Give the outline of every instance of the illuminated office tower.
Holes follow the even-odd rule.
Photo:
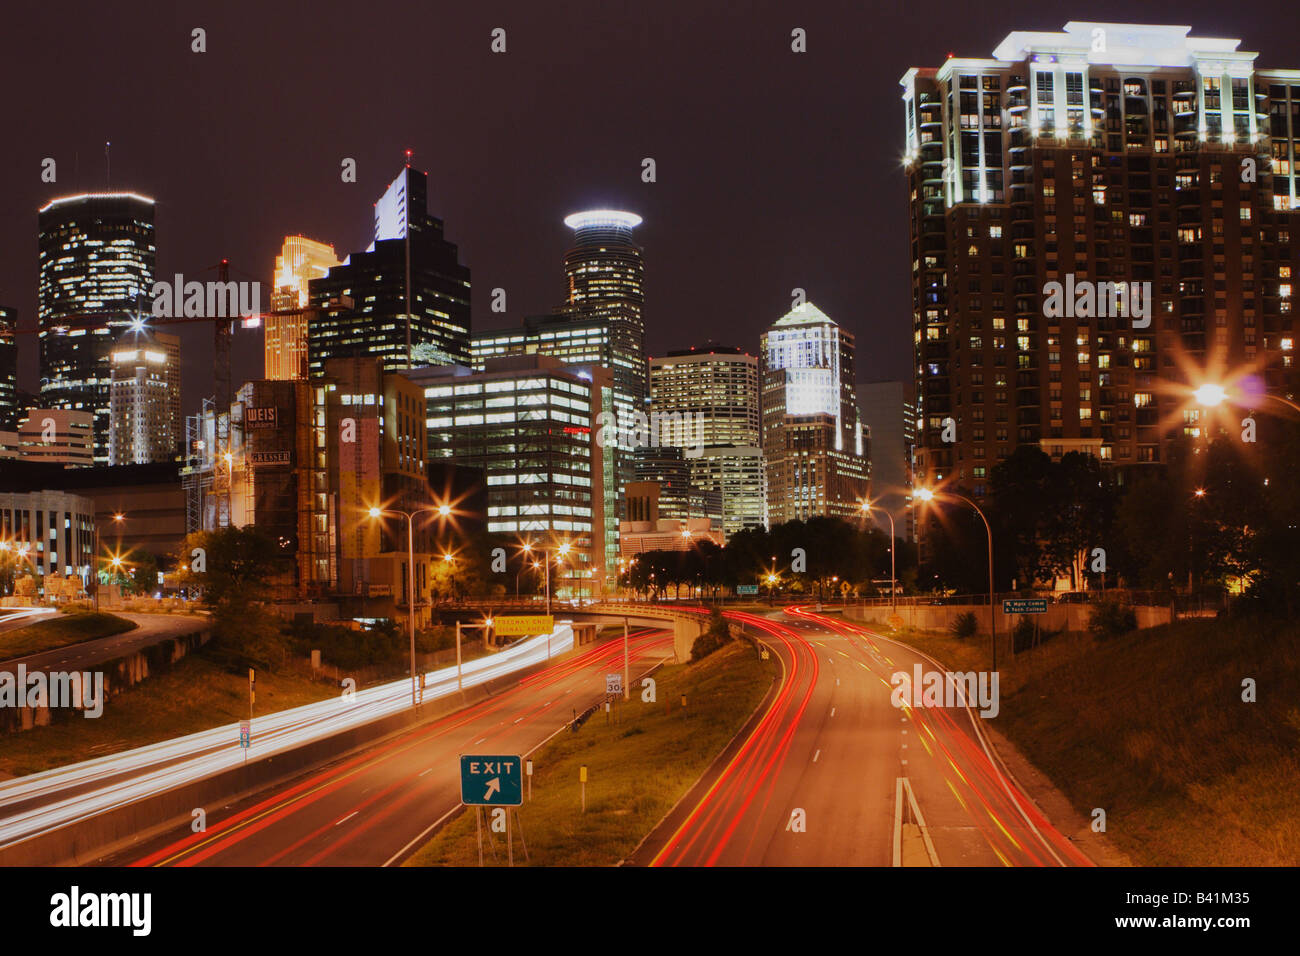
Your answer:
[[[284,241],[281,253],[276,259],[270,312],[265,321],[265,378],[271,380],[303,379],[307,377],[308,359],[309,280],[325,277],[330,269],[340,265],[333,246],[300,236],[289,236]]]
[[[109,463],[111,352],[122,331],[130,325],[137,310],[149,314],[156,258],[153,199],[132,193],[116,192],[73,195],[54,199],[39,210],[38,332],[40,347],[40,393],[45,407],[87,411],[93,418],[95,463]]]
[[[761,448],[761,421],[759,407],[759,363],[757,357],[734,348],[709,343],[696,348],[676,351],[650,360],[652,423],[659,424],[659,442],[694,452],[685,456],[694,487],[705,500],[718,499],[723,531],[727,537],[742,529],[766,526],[765,476]]]
[[[129,329],[120,339],[111,354],[110,407],[111,411],[110,458],[112,465],[129,465],[172,460],[177,456],[182,440],[181,431],[180,340],[178,336],[148,330],[142,327]]]
[[[644,301],[644,268],[641,249],[633,242],[632,230],[643,221],[636,214],[610,210],[594,210],[570,215],[564,222],[575,231],[575,242],[565,255],[566,301],[550,314],[525,318],[522,329],[485,332],[473,337],[473,363],[480,370],[488,358],[513,354],[546,354],[572,365],[598,364],[611,370],[613,385],[613,413],[619,417],[616,439],[611,446],[619,494],[634,474],[631,458],[636,413],[648,414],[649,386],[642,313]]]
[[[772,524],[818,516],[857,518],[862,499],[868,494],[870,473],[866,435],[855,392],[854,338],[811,303],[804,303],[787,313],[762,335],[761,401],[764,456],[766,460],[768,515]]]
[[[487,488],[487,531],[542,548],[568,542],[574,553],[552,579],[552,586],[598,596],[617,579],[618,523],[607,517],[616,500],[607,490],[612,477],[605,448],[597,439],[611,393],[609,372],[599,366],[573,367],[553,357],[535,354],[500,357],[489,360],[481,372],[460,368],[423,368],[407,373],[424,390],[429,462],[447,460],[483,471]]]
[[[0,306],[0,431],[12,432],[16,429],[18,413],[17,402],[17,345],[16,341],[17,321],[15,310]]]
[[[309,280],[308,363],[310,376],[320,375],[329,358],[370,357],[381,359],[385,372],[435,365],[470,365],[470,270],[459,262],[457,246],[444,238],[442,220],[427,214],[427,175],[407,165],[374,206],[374,241],[366,251],[352,254],[346,262],[330,269],[326,276]]]
[[[1070,22],[1059,32],[1012,31],[985,59],[951,56],[936,68],[910,68],[901,79],[905,143],[904,169],[909,196],[918,484],[954,480],[977,498],[987,494],[992,469],[1021,445],[1034,445],[1054,457],[1077,450],[1122,468],[1164,461],[1170,438],[1203,436],[1206,424],[1186,394],[1205,369],[1255,367],[1268,388],[1277,388],[1295,353],[1292,305],[1300,242],[1294,241],[1300,118],[1300,72],[1255,68],[1255,53],[1238,50],[1238,39],[1193,36],[1189,26]],[[1100,287],[1151,293],[1131,309],[1097,293]]]

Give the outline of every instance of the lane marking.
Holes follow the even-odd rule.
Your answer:
[[[832,717],[834,717],[836,712],[836,708],[834,707],[833,706],[830,715]]]
[[[818,759],[821,751],[818,749],[815,754],[813,760],[813,762],[817,762]]]
[[[336,822],[335,826],[338,826],[355,816],[360,812],[357,810]]]
[[[416,776],[422,777],[433,771],[434,767],[430,767]]]

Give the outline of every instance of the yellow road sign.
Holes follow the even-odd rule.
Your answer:
[[[501,636],[517,636],[547,634],[554,630],[554,615],[516,615],[514,616],[496,616],[493,621],[495,633]]]

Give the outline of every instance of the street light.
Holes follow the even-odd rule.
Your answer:
[[[861,506],[864,516],[874,510],[880,510],[888,517],[891,531],[890,538],[891,572],[891,617],[896,616],[896,595],[897,591],[895,558],[896,544],[895,525],[891,512],[882,508],[876,508],[867,500],[863,500]],[[921,489],[925,492],[929,489]],[[930,500],[928,497],[922,500]]]
[[[1197,404],[1207,409],[1214,408],[1226,402],[1231,402],[1235,404],[1244,404],[1241,398],[1234,398],[1226,387],[1218,383],[1204,383],[1195,389],[1192,394]],[[1295,411],[1300,412],[1300,405],[1284,397],[1268,392],[1262,392],[1257,397],[1261,399],[1271,399],[1280,403]]]
[[[529,540],[521,546],[521,561],[519,569],[516,576],[516,601],[521,600],[520,585],[520,577],[526,560],[522,555],[530,555],[532,551],[532,544]],[[533,566],[536,567],[535,561]]]
[[[410,669],[412,684],[412,708],[418,706],[417,695],[417,681],[415,657],[415,591],[414,580],[415,574],[413,540],[413,520],[415,516],[425,513],[443,514],[441,508],[431,508],[419,509],[409,512],[399,510],[371,507],[368,513],[372,520],[385,516],[394,517],[402,517],[406,519],[408,530],[408,560],[407,575],[408,605],[408,624],[410,648]]]
[[[916,495],[923,503],[928,503],[938,498],[949,498],[959,500],[971,506],[980,517],[985,526],[988,544],[989,590],[990,608],[990,623],[992,650],[992,668],[995,672],[997,668],[996,617],[994,583],[993,542],[991,528],[985,515],[975,502],[964,496],[951,492],[936,492],[926,487],[916,491]]]

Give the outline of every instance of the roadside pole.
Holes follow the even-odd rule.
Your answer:
[[[457,662],[458,690],[463,690],[462,667],[461,636],[461,623],[457,618],[456,625],[456,644]]]
[[[630,699],[629,674],[629,651],[628,628],[628,619],[625,615],[624,619],[623,636],[624,662],[623,687],[623,698],[626,702]]]

